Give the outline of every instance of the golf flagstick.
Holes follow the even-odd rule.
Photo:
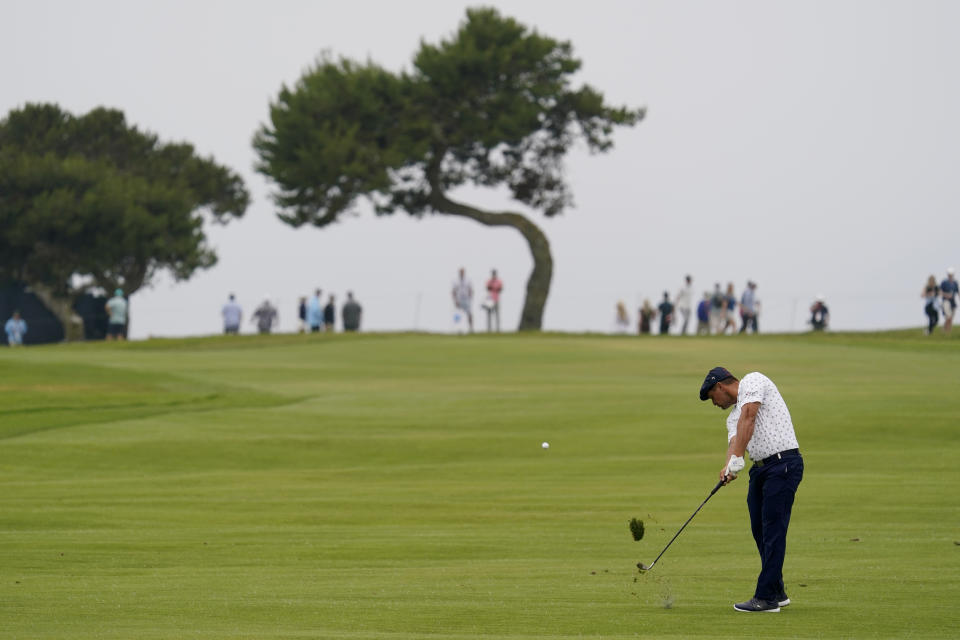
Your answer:
[[[652,569],[673,542],[680,534],[693,518],[702,508],[706,503],[723,485],[723,481],[721,479],[707,497],[690,517],[680,528],[670,541],[653,562],[649,566],[641,562],[636,565],[641,571],[648,571]]]

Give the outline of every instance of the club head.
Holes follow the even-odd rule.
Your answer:
[[[638,569],[642,571],[648,571],[653,568],[653,565],[647,565],[641,562],[637,564]]]

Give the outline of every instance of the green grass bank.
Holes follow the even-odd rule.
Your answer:
[[[960,621],[960,335],[924,337],[919,330],[887,333],[680,338],[543,335],[292,335],[64,345],[0,351],[0,639],[372,638],[377,639],[715,638],[748,636],[794,638],[956,638]],[[726,448],[725,413],[696,398],[703,374],[718,363],[740,375],[759,369],[776,381],[793,414],[806,468],[791,522],[785,576],[792,605],[778,614],[738,614],[731,603],[750,598],[759,564],[745,507],[746,477],[719,491],[649,574],[637,574],[636,561],[650,562],[713,487]],[[646,521],[646,537],[634,543],[627,524],[632,516]]]

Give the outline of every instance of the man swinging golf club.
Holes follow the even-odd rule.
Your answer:
[[[720,472],[720,481],[725,485],[734,480],[744,467],[744,452],[748,452],[753,463],[749,471],[749,483],[747,499],[752,531],[761,559],[761,568],[753,598],[733,606],[739,612],[776,612],[791,603],[785,591],[782,575],[786,544],[786,536],[795,495],[802,478],[804,468],[789,410],[774,383],[760,372],[749,373],[739,380],[723,367],[710,369],[700,389],[700,401],[710,399],[714,405],[724,410],[733,407],[726,420],[729,444],[726,455],[726,463]]]

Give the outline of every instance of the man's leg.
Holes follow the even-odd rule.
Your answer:
[[[761,545],[762,568],[757,581],[755,597],[765,600],[776,600],[785,592],[782,575],[782,571],[785,555],[787,531],[796,492],[803,475],[803,463],[801,457],[787,459],[765,471],[761,492],[762,496],[761,517],[762,524]]]
[[[751,530],[754,539],[761,559],[761,570],[763,559],[763,532],[762,521],[763,493],[764,479],[762,469],[755,467],[751,467],[747,498],[748,511],[750,516]]]

